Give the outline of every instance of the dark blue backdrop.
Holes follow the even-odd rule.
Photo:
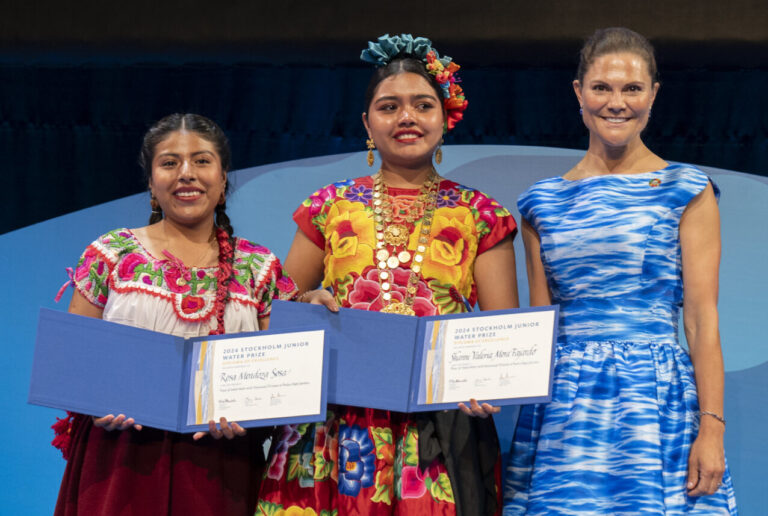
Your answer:
[[[204,114],[220,123],[231,138],[235,168],[364,149],[364,133],[360,119],[362,100],[371,69],[360,65],[264,64],[230,56],[193,58],[177,56],[137,55],[82,56],[61,54],[29,59],[22,56],[0,58],[0,154],[6,179],[1,202],[9,215],[0,219],[0,233],[145,189],[136,160],[142,134],[152,122],[173,111],[189,111]],[[645,138],[650,147],[666,159],[703,164],[768,176],[768,67],[737,68],[707,67],[690,68],[660,61],[662,86]],[[466,119],[447,139],[448,144],[507,144],[586,148],[586,134],[571,87],[576,58],[573,65],[548,67],[545,60],[542,65],[476,66],[465,62],[462,76],[469,103]]]

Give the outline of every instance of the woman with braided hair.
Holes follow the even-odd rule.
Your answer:
[[[230,151],[226,137],[213,121],[195,114],[172,114],[157,122],[145,135],[140,157],[150,191],[152,212],[149,225],[138,229],[117,229],[104,234],[86,248],[72,277],[75,288],[69,312],[185,337],[252,331],[267,328],[273,298],[290,299],[297,293],[294,283],[282,273],[280,261],[264,247],[235,237],[225,210]],[[68,460],[56,509],[56,515],[172,514],[253,515],[264,463],[263,446],[265,431],[253,428],[247,432],[235,422],[209,423],[209,432],[187,435],[143,427],[125,414],[94,417],[73,414],[59,423],[57,442]]]
[[[381,159],[379,171],[374,174],[328,185],[306,199],[293,214],[298,228],[285,265],[302,292],[302,300],[334,303],[343,307],[419,316],[467,312],[476,302],[483,311],[518,307],[513,244],[516,224],[509,212],[495,200],[474,189],[439,176],[433,164],[441,161],[440,145],[444,134],[460,121],[467,103],[456,74],[459,68],[450,58],[439,56],[429,40],[404,34],[372,41],[360,57],[377,66],[367,90],[363,120],[371,150],[375,146]],[[257,515],[460,515],[490,515],[500,511],[500,450],[493,422],[488,416],[497,409],[473,401],[460,409],[413,415],[368,408],[330,405],[326,423],[283,426],[275,437],[257,509]],[[310,290],[321,284],[333,291],[333,300],[326,290]],[[367,165],[374,166],[374,154],[370,151]]]

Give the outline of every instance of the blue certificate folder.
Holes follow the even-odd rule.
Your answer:
[[[191,408],[190,380],[194,342],[289,332],[273,331],[184,338],[96,319],[42,308],[40,312],[28,401],[33,404],[98,416],[121,413],[134,418],[138,424],[181,433],[207,430],[207,425],[187,424],[187,413]],[[329,353],[326,336],[323,364],[323,389],[319,413],[292,417],[238,421],[244,428],[325,420],[326,393]],[[315,324],[310,328],[303,325],[290,331],[303,331],[325,329],[322,324]]]
[[[331,349],[327,400],[331,403],[405,412],[419,412],[458,408],[456,403],[420,403],[418,399],[418,386],[421,379],[425,335],[429,321],[455,318],[543,311],[553,311],[555,320],[552,338],[551,361],[549,365],[548,393],[543,396],[521,398],[477,400],[498,405],[511,405],[546,402],[551,400],[554,351],[557,335],[558,306],[552,306],[423,317],[416,317],[344,308],[335,314],[323,306],[292,302],[274,301],[270,319],[270,328],[287,330],[297,326],[322,326],[327,329],[326,340]]]

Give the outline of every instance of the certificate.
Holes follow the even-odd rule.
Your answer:
[[[145,426],[178,432],[191,432],[208,429],[208,420],[224,417],[245,427],[251,427],[320,421],[325,419],[327,384],[330,348],[325,343],[326,329],[322,323],[286,330],[184,338],[87,317],[41,308],[39,319],[28,401],[34,404],[98,416],[123,413]]]
[[[198,340],[192,342],[192,372],[190,380],[192,410],[188,411],[187,424],[200,425],[224,417],[231,421],[243,421],[257,419],[273,419],[304,415],[320,414],[321,410],[323,371],[318,365],[324,362],[324,330],[317,330],[284,334],[257,335],[212,341]]]
[[[472,398],[498,401],[503,400],[545,398],[549,395],[552,358],[552,337],[555,323],[554,310],[510,313],[495,315],[432,320],[426,323],[418,387],[418,404],[459,403]]]
[[[289,330],[299,321],[307,325],[321,325],[327,329],[326,341],[331,348],[328,389],[328,401],[332,403],[406,412],[428,411],[455,408],[457,403],[473,398],[498,405],[537,403],[550,401],[558,311],[557,306],[433,316],[419,318],[394,314],[347,309],[334,313],[322,306],[297,303],[274,302],[269,327]]]

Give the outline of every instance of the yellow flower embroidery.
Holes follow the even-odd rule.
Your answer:
[[[475,223],[469,208],[464,207],[438,209],[433,220],[430,238],[422,267],[424,277],[438,279],[441,283],[454,285],[460,293],[466,297],[470,295],[472,280],[472,269],[477,249],[477,238],[474,233]]]
[[[325,258],[325,275],[323,287],[331,286],[334,280],[344,278],[351,272],[360,272],[366,267],[374,264],[373,258],[375,243],[373,220],[365,211],[363,204],[344,200],[340,200],[332,205],[328,214],[325,233],[327,250]]]

